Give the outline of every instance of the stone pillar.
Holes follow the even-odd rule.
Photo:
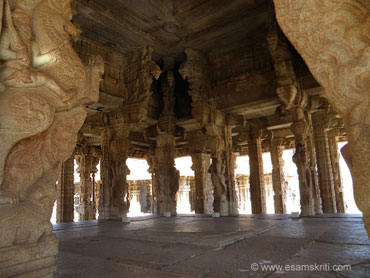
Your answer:
[[[225,181],[227,188],[227,197],[229,204],[229,215],[238,215],[238,208],[236,192],[235,172],[236,166],[236,157],[233,152],[232,133],[232,128],[230,125],[226,125],[223,129],[224,136],[225,140]]]
[[[283,152],[283,138],[273,138],[270,143],[270,150],[272,166],[272,181],[274,193],[274,201],[275,213],[286,213],[286,191],[284,188],[284,174],[283,169],[284,165],[284,161],[282,156]]]
[[[332,130],[328,131],[328,139],[329,147],[331,162],[333,177],[336,202],[337,212],[340,213],[345,213],[345,208],[343,194],[343,188],[340,170],[340,155],[338,149],[338,131],[340,130]]]
[[[370,237],[370,189],[369,185],[370,175],[369,167],[370,163],[370,123],[369,118],[370,108],[368,104],[370,100],[370,83],[365,81],[370,79],[370,64],[358,61],[368,61],[368,39],[365,35],[368,29],[370,2],[359,0],[329,1],[310,1],[308,6],[306,1],[284,1],[274,0],[276,16],[283,31],[305,61],[313,75],[325,90],[325,94],[334,110],[342,117],[349,143],[342,149],[342,153],[351,171],[354,185],[354,193],[357,206],[362,211],[366,229]],[[341,34],[347,34],[344,36],[332,35],[328,30],[340,30]],[[342,20],[343,15],[352,20]],[[351,51],[346,51],[344,55],[343,49],[351,49]],[[334,64],[332,57],[336,57]]]
[[[333,175],[330,156],[328,138],[327,134],[328,116],[325,111],[319,111],[314,113],[312,117],[313,121],[313,129],[315,141],[316,152],[318,173],[319,175],[319,182],[320,190],[322,201],[323,213],[337,213],[336,207]]]
[[[72,12],[70,1],[21,1],[9,0],[0,2],[1,16],[4,23],[1,30],[0,60],[1,58],[0,130],[0,277],[54,277],[56,270],[55,258],[58,251],[58,242],[52,231],[50,220],[56,197],[56,180],[60,178],[62,163],[72,155],[77,139],[77,134],[86,117],[85,106],[95,103],[98,99],[100,77],[104,67],[104,63],[101,57],[92,57],[86,68],[74,51],[70,42],[80,34],[79,29],[71,22]]]
[[[57,210],[57,214],[56,221],[58,223],[69,222],[73,222],[74,218],[74,155],[73,155],[65,161],[62,165],[61,177],[58,186]]]
[[[105,128],[102,133],[102,149],[103,153],[101,163],[102,173],[102,183],[100,191],[99,204],[99,220],[125,220],[129,208],[127,176],[130,172],[126,164],[130,142],[128,138],[130,128],[122,126],[118,126],[114,128]]]
[[[79,217],[79,221],[85,221],[94,219],[93,211],[92,194],[92,189],[93,185],[92,182],[91,175],[99,162],[99,160],[95,154],[91,152],[91,147],[83,154],[76,155],[76,162],[78,165],[77,173],[78,172],[80,176],[79,195],[79,205],[78,209]]]
[[[249,200],[249,188],[248,183],[249,185],[249,180],[247,175],[237,175],[236,180],[237,180],[238,192],[238,206],[239,210],[246,211],[247,203]]]
[[[293,156],[293,161],[296,165],[299,179],[300,199],[301,207],[301,216],[311,216],[315,214],[314,210],[313,193],[312,179],[310,168],[310,162],[308,148],[308,140],[309,126],[306,120],[305,114],[303,108],[298,107],[291,111],[295,116],[295,122],[291,125],[291,129],[295,137],[295,152]]]
[[[248,151],[250,167],[250,190],[251,198],[252,214],[266,214],[266,199],[265,192],[264,175],[263,168],[262,151],[261,140],[262,130],[252,130],[248,142]]]
[[[317,162],[316,159],[316,151],[314,141],[313,129],[311,113],[309,112],[305,115],[307,115],[307,122],[309,126],[309,129],[307,139],[307,143],[309,155],[309,160],[310,162],[309,167],[311,174],[312,190],[313,190],[312,194],[314,203],[314,210],[316,215],[322,214],[322,204],[319,185],[317,172],[316,169]]]
[[[162,215],[169,216],[177,214],[176,209],[176,194],[179,188],[179,171],[175,167],[175,136],[171,133],[164,133],[157,136],[156,140],[157,144],[155,151],[155,166],[154,170],[155,188],[154,192],[156,196],[157,206],[157,214]]]
[[[206,185],[208,181],[208,172],[210,165],[210,154],[204,153],[195,153],[191,154],[192,162],[193,162],[192,169],[194,171],[195,183],[195,213],[203,214],[205,210],[204,211],[205,203],[205,197],[206,193],[205,191],[207,187]]]

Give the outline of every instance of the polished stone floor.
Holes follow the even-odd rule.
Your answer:
[[[59,224],[54,225],[54,231],[60,241],[60,251],[57,259],[58,267],[58,277],[141,277],[166,278],[205,277],[354,277],[370,277],[370,244],[361,217],[354,215],[324,215],[319,217],[292,219],[287,215],[246,216],[217,218],[193,215],[168,218],[160,217],[134,218],[130,223],[93,221]],[[352,268],[346,271],[333,271],[334,268]]]

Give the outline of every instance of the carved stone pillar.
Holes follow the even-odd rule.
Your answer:
[[[176,209],[176,194],[179,188],[179,171],[175,167],[175,138],[173,134],[169,133],[165,133],[163,134],[159,134],[156,139],[157,145],[156,144],[154,163],[154,181],[155,189],[154,191],[157,203],[157,214],[162,215],[169,216],[177,214]]]
[[[55,259],[58,249],[57,239],[53,233],[50,220],[56,195],[56,181],[60,176],[62,163],[71,156],[77,141],[77,134],[86,117],[85,106],[98,101],[99,83],[104,64],[101,58],[93,57],[85,68],[69,42],[80,33],[79,29],[71,23],[72,11],[69,1],[21,1],[9,0],[0,2],[1,20],[8,23],[2,25],[0,40],[0,81],[1,85],[0,102],[0,138],[1,142],[0,155],[0,277],[53,277],[56,270]]]
[[[341,150],[351,171],[354,184],[354,193],[357,206],[363,213],[366,228],[370,237],[370,189],[369,185],[370,175],[369,167],[370,163],[370,122],[369,118],[370,108],[368,104],[370,100],[370,83],[366,81],[370,79],[370,64],[358,61],[368,61],[368,39],[366,35],[368,28],[370,2],[359,0],[329,1],[320,0],[316,1],[283,1],[275,0],[276,15],[281,27],[288,38],[306,62],[311,72],[325,89],[325,93],[330,103],[343,120],[348,138],[348,144]],[[338,34],[345,34],[345,36],[338,36]],[[351,20],[342,20],[347,17]]]
[[[130,128],[122,126],[113,128],[105,128],[102,133],[102,148],[103,154],[101,164],[104,169],[102,172],[102,183],[100,191],[99,204],[99,220],[125,220],[129,207],[128,193],[127,176],[130,172],[126,164],[130,142],[128,138]]]
[[[265,188],[263,167],[262,152],[261,140],[262,130],[253,130],[250,135],[248,142],[248,151],[250,167],[250,188],[251,200],[252,214],[266,214],[266,203]]]
[[[238,208],[236,192],[235,172],[236,166],[236,157],[233,152],[232,137],[232,130],[231,132],[232,126],[226,125],[223,129],[225,141],[225,180],[227,188],[227,197],[229,204],[229,215],[238,215]]]
[[[322,214],[322,204],[319,185],[317,172],[316,169],[317,162],[316,159],[316,151],[315,147],[313,129],[311,113],[309,111],[306,115],[306,119],[309,126],[309,129],[307,139],[307,144],[309,155],[309,167],[311,174],[311,179],[313,195],[314,206],[314,210],[316,215]]]
[[[330,155],[333,174],[334,185],[336,204],[338,214],[339,213],[345,213],[345,208],[343,194],[343,188],[340,170],[340,155],[338,149],[338,130],[331,130],[329,131],[328,132],[328,139]]]
[[[274,201],[275,213],[286,213],[286,206],[285,202],[286,200],[286,196],[284,186],[284,174],[283,169],[284,165],[284,161],[282,156],[283,152],[283,138],[273,138],[270,143],[270,150],[272,166],[272,181],[274,193]]]
[[[205,203],[205,197],[206,193],[205,191],[207,187],[208,177],[208,172],[210,165],[210,154],[204,153],[195,153],[191,155],[193,164],[191,169],[194,171],[195,183],[195,208],[194,206],[195,213],[203,214],[205,210],[204,211]]]
[[[74,155],[63,162],[62,167],[61,176],[58,187],[57,209],[57,213],[56,222],[58,223],[69,222],[73,222],[74,218]]]
[[[319,111],[314,113],[312,117],[313,121],[313,129],[315,141],[316,152],[318,173],[319,175],[319,182],[320,190],[322,201],[323,213],[337,213],[336,207],[333,174],[331,164],[327,131],[328,117],[325,111]]]
[[[78,165],[77,173],[78,172],[80,176],[79,195],[79,205],[78,209],[79,217],[79,221],[83,221],[90,220],[94,219],[93,213],[92,192],[92,186],[93,186],[92,182],[91,175],[99,162],[98,157],[94,154],[91,149],[87,149],[87,152],[76,155],[76,162]]]
[[[293,156],[293,162],[296,163],[299,181],[300,194],[301,212],[301,216],[310,216],[314,215],[314,208],[312,182],[312,178],[310,168],[310,161],[308,149],[308,140],[309,126],[306,120],[304,111],[302,107],[298,107],[291,112],[294,113],[296,120],[291,126],[291,130],[295,136],[295,152]]]

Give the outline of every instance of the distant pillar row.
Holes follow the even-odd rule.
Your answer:
[[[65,161],[62,165],[61,176],[58,186],[57,206],[56,223],[70,222],[74,222],[74,190],[75,192],[74,183],[74,155],[73,155]]]
[[[262,151],[261,140],[262,130],[252,130],[250,137],[248,141],[248,149],[250,168],[250,190],[251,198],[252,214],[266,214],[266,200],[264,178],[263,164],[262,155]]]

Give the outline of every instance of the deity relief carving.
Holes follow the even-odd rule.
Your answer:
[[[29,244],[50,240],[51,244],[56,244],[51,228],[50,218],[55,198],[56,182],[60,173],[61,163],[70,156],[74,149],[77,139],[77,133],[87,116],[83,105],[97,101],[100,77],[103,72],[103,60],[99,57],[92,57],[86,68],[71,47],[70,39],[80,33],[79,28],[71,23],[72,13],[71,0],[40,0],[26,1],[6,0],[0,2],[3,13],[0,41],[0,58],[2,62],[0,72],[0,137],[2,141],[2,147],[0,151],[0,233],[5,236],[1,237],[0,248],[18,244]],[[36,266],[41,269],[43,264]]]

